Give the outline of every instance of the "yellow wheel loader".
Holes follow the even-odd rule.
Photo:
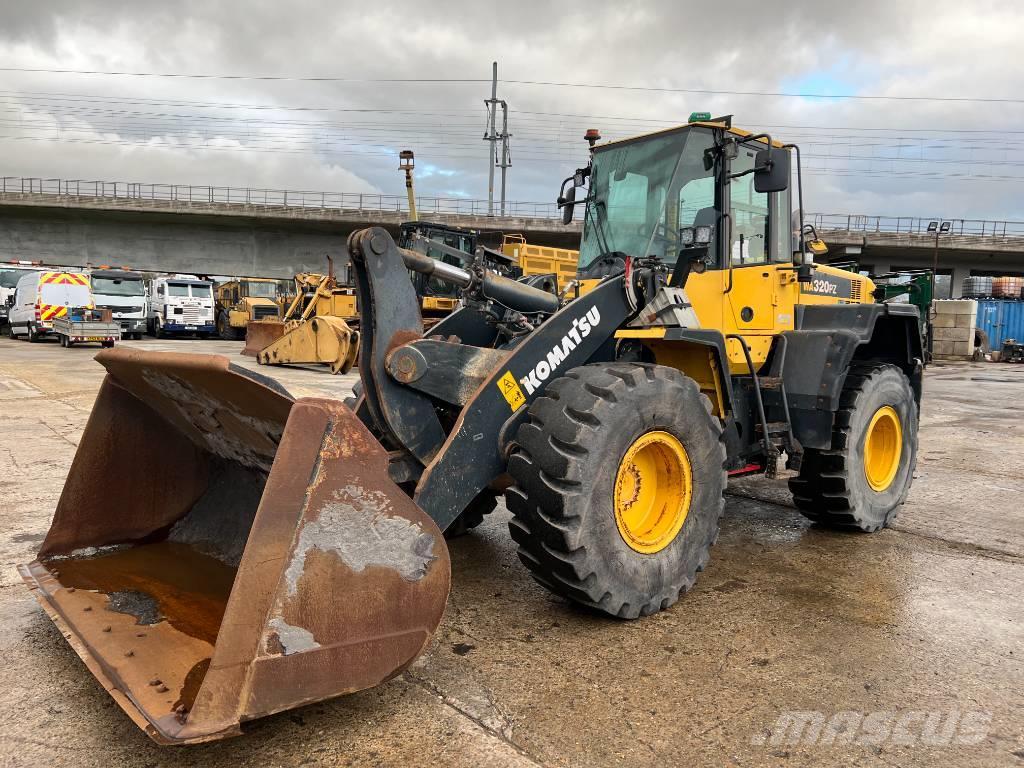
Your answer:
[[[358,316],[355,289],[339,286],[333,278],[333,264],[327,275],[300,273],[294,277],[296,295],[283,314],[283,321],[270,320],[250,323],[247,329],[246,344],[241,353],[257,357],[258,363],[266,365],[293,364],[325,364],[335,374],[348,372],[354,364],[358,349],[358,332],[355,328]]]
[[[593,148],[590,163],[564,184],[560,204],[571,221],[573,205],[587,206],[578,267],[579,290],[569,300],[475,265],[465,269],[398,246],[381,227],[356,232],[348,243],[359,296],[361,395],[351,408],[333,400],[292,398],[280,385],[217,357],[109,349],[96,356],[108,372],[37,560],[21,569],[23,577],[75,650],[127,714],[158,742],[189,743],[237,734],[253,718],[379,684],[404,670],[427,646],[445,608],[451,564],[442,532],[469,525],[503,493],[519,558],[534,580],[562,597],[616,617],[633,619],[670,608],[709,564],[730,475],[775,474],[785,458],[797,507],[818,524],[863,531],[884,528],[907,496],[916,459],[923,356],[914,305],[874,303],[869,279],[812,264],[803,227],[795,259],[791,235],[790,166],[798,148],[736,129],[723,117]],[[426,333],[408,270],[458,287],[462,306]],[[124,476],[125,461],[144,469]]]

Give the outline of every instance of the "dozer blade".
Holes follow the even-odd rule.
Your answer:
[[[379,684],[404,670],[426,647],[442,616],[450,585],[450,559],[442,535],[430,518],[388,478],[388,454],[352,412],[338,401],[293,398],[273,381],[236,367],[223,357],[112,350],[97,355],[107,373],[37,560],[19,568],[27,584],[87,666],[130,717],[160,743],[200,742],[237,734],[243,721]]]
[[[346,373],[352,368],[358,353],[359,334],[350,327],[342,318],[329,315],[321,315],[295,325],[257,354],[257,361],[264,365],[287,364],[305,364],[318,363],[328,365],[333,373]]]
[[[283,321],[275,319],[249,321],[246,328],[245,344],[241,354],[254,357],[261,351],[272,343],[281,338],[285,334],[286,326]]]

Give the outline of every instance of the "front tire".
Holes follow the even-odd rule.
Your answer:
[[[799,476],[789,482],[795,505],[806,517],[818,523],[832,527],[874,532],[888,525],[907,498],[916,464],[918,441],[918,407],[909,381],[903,371],[893,365],[878,363],[854,363],[847,375],[833,429],[831,448],[827,450],[805,450]]]
[[[521,560],[535,580],[556,594],[615,616],[631,619],[667,608],[694,585],[696,574],[704,568],[717,535],[724,504],[726,454],[722,426],[695,382],[674,369],[655,365],[614,363],[582,366],[553,381],[529,408],[529,419],[520,427],[508,468],[516,484],[506,491],[506,504],[514,516],[509,526]]]

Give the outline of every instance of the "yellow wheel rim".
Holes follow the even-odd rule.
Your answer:
[[[871,488],[877,492],[885,491],[892,483],[899,469],[902,450],[902,430],[898,413],[890,406],[883,406],[876,411],[868,425],[864,447],[864,469],[866,478]]]
[[[644,434],[628,448],[620,464],[615,481],[614,500],[616,523],[623,540],[634,550],[646,554],[659,552],[670,544],[679,532],[688,514],[692,497],[692,469],[686,450],[677,438],[665,431],[653,431]]]

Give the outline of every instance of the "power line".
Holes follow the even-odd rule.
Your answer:
[[[943,96],[917,96],[874,94],[833,94],[808,92],[762,91],[746,91],[726,89],[690,88],[651,86],[510,79],[502,79],[503,84],[516,85],[661,93],[744,96],[776,98],[830,99],[853,100],[982,103],[1024,103],[1024,98]],[[470,84],[489,83],[491,80],[476,78],[361,78],[330,76],[230,75],[223,74],[147,72],[10,67],[0,67],[0,72],[47,74],[61,74],[209,80],[306,82],[328,82],[362,84]]]
[[[437,116],[460,114],[478,114],[478,109],[453,108],[440,111],[403,108],[351,108],[320,106],[304,106],[273,104],[244,104],[228,102],[211,102],[145,97],[124,97],[77,93],[26,91],[8,91],[0,91],[0,97],[6,98],[40,100],[55,102],[76,101],[137,104],[172,106],[184,106],[203,109],[227,109],[391,114],[411,114]],[[966,133],[1021,134],[1024,130],[1005,128],[978,129],[943,127],[863,126],[834,126],[775,124],[758,124],[764,129],[801,130],[834,130],[876,132],[899,131],[905,133]],[[647,118],[632,116],[600,115],[522,110],[514,110],[514,114],[544,117],[622,121],[632,125],[650,124],[672,126],[681,124],[683,119],[678,116],[662,118]],[[548,122],[559,123],[564,121],[556,120]]]

